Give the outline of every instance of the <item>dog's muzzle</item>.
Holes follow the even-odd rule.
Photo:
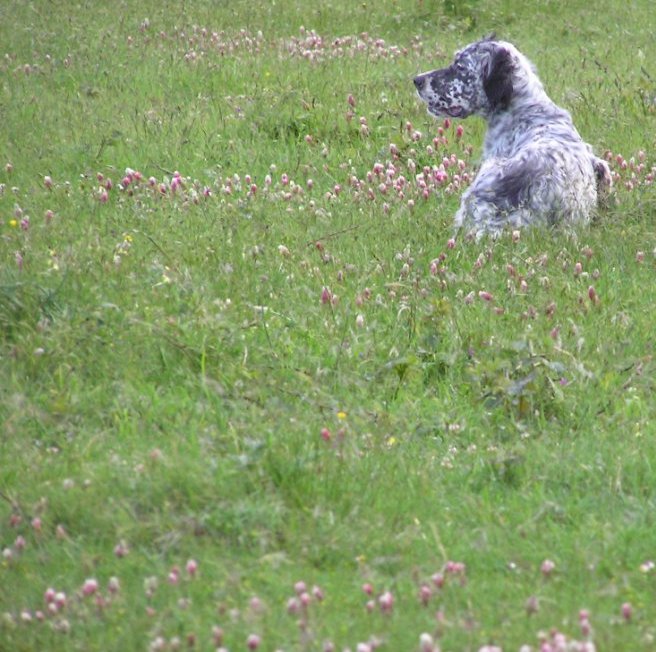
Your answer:
[[[423,74],[415,77],[413,81],[416,88],[418,92],[421,92],[424,88],[427,77],[427,75]]]

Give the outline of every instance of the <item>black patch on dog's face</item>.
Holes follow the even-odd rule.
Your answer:
[[[492,110],[505,110],[510,103],[513,93],[513,65],[511,53],[506,49],[498,47],[492,55],[488,72],[483,81],[483,87]]]

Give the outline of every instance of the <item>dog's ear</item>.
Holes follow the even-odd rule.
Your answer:
[[[492,110],[503,109],[507,108],[511,100],[513,92],[513,65],[511,53],[503,47],[499,47],[492,53],[487,73],[482,84]]]

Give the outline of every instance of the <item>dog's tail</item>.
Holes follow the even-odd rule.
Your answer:
[[[600,206],[607,206],[612,190],[613,182],[610,167],[606,161],[597,157],[593,156],[592,163],[596,179],[597,192],[598,202]]]

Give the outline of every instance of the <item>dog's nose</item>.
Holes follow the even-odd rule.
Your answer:
[[[423,85],[424,80],[422,75],[421,75],[414,78],[414,84],[418,91],[419,90],[420,90]]]

